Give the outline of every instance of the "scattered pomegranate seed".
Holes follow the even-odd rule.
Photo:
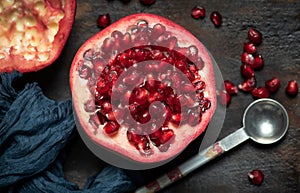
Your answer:
[[[253,28],[250,28],[248,31],[248,37],[250,41],[256,45],[257,45],[261,44],[262,40],[262,34],[257,30]]]
[[[245,64],[241,65],[241,74],[246,78],[250,78],[254,76],[255,75],[253,70],[249,65]]]
[[[255,185],[259,185],[258,186],[262,184],[264,177],[263,172],[257,169],[256,170],[252,170],[252,171],[248,173],[248,177],[249,181]]]
[[[244,52],[241,56],[241,61],[245,64],[250,65],[252,67],[254,64],[254,56],[253,55],[246,52]]]
[[[228,106],[230,104],[231,100],[231,95],[227,92],[224,90],[219,94],[221,104],[225,106]]]
[[[224,80],[224,87],[227,93],[230,95],[236,94],[238,92],[238,88],[230,81],[228,80]]]
[[[253,43],[249,42],[245,43],[244,44],[244,49],[243,47],[244,52],[248,53],[249,54],[255,54],[257,52],[257,48],[256,47]]]
[[[210,16],[210,18],[214,25],[217,27],[221,26],[222,22],[222,15],[217,11],[213,11]]]
[[[271,92],[275,92],[279,89],[280,85],[280,81],[277,77],[273,77],[273,78],[266,81],[265,83],[265,87]]]
[[[295,97],[298,93],[298,85],[296,81],[294,80],[290,80],[288,83],[288,84],[285,90],[288,95],[292,97]]]
[[[198,18],[203,19],[205,17],[206,13],[206,11],[204,7],[200,6],[196,6],[192,9],[191,14],[194,19],[200,19]]]
[[[247,79],[242,83],[238,85],[238,88],[243,91],[245,92],[249,92],[253,90],[256,86],[256,80],[255,76]]]
[[[155,3],[157,1],[155,0],[140,0],[141,3],[145,5],[151,5]]]
[[[252,66],[251,67],[256,70],[263,68],[264,64],[264,60],[261,54],[259,54],[254,57],[254,62]]]
[[[268,98],[270,95],[269,90],[267,88],[263,87],[257,87],[259,88],[254,88],[251,93],[254,98]]]
[[[104,28],[110,25],[111,23],[110,16],[107,12],[107,14],[101,15],[100,14],[97,20],[97,25],[102,28]]]

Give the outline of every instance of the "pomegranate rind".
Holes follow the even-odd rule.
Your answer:
[[[0,60],[0,72],[11,72],[15,70],[22,73],[27,72],[33,72],[38,71],[52,64],[60,55],[65,45],[71,31],[74,22],[76,10],[76,0],[66,0],[64,6],[64,11],[65,15],[59,22],[59,28],[54,38],[54,41],[52,42],[53,46],[51,50],[50,54],[47,60],[43,61],[39,61],[35,59],[26,59],[20,55],[11,55]],[[52,0],[50,3],[57,4],[57,0]]]
[[[122,18],[96,34],[86,41],[78,50],[71,65],[70,76],[70,86],[72,94],[73,106],[76,116],[80,125],[77,127],[83,129],[85,133],[89,136],[90,140],[102,147],[104,147],[127,159],[142,163],[149,163],[162,162],[174,157],[180,153],[195,139],[204,132],[212,117],[216,108],[216,89],[213,68],[213,64],[209,54],[204,45],[193,35],[183,27],[163,17],[152,14],[142,13],[140,14],[134,14]],[[84,102],[93,98],[87,85],[88,80],[80,78],[79,73],[79,61],[82,60],[85,51],[101,45],[106,37],[110,37],[110,35],[115,29],[125,33],[127,26],[135,25],[140,20],[148,21],[148,25],[152,26],[159,23],[165,26],[167,31],[172,32],[174,36],[178,38],[178,41],[181,46],[194,45],[198,48],[198,54],[202,59],[204,63],[204,68],[201,70],[200,75],[206,83],[205,97],[211,101],[211,106],[202,116],[202,121],[196,126],[192,128],[192,127],[185,125],[176,130],[175,138],[167,152],[161,152],[151,144],[152,149],[154,153],[148,156],[142,156],[136,148],[129,143],[126,136],[127,128],[121,127],[117,135],[109,138],[102,130],[103,126],[99,127],[96,135],[89,121],[90,114],[84,110]]]

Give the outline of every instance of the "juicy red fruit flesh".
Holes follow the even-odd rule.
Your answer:
[[[224,87],[227,93],[231,95],[236,94],[237,94],[238,90],[238,89],[232,82],[228,80],[224,80]]]
[[[97,24],[100,28],[104,28],[110,25],[111,23],[110,15],[107,13],[108,14],[99,15],[97,20]]]
[[[273,77],[273,78],[266,81],[265,83],[265,87],[271,92],[275,92],[279,89],[280,85],[280,81],[277,77]]]
[[[288,95],[292,97],[295,97],[298,93],[298,85],[296,81],[294,80],[290,80],[287,85],[285,90]]]
[[[245,43],[244,44],[244,49],[243,47],[244,51],[245,52],[249,54],[255,54],[257,52],[257,48],[256,47],[253,43],[249,42]]]
[[[268,98],[270,95],[269,90],[267,88],[263,87],[257,87],[259,88],[254,88],[251,93],[254,98]]]
[[[239,89],[245,92],[249,92],[253,90],[256,86],[256,80],[255,76],[252,77],[245,80],[240,84],[238,86]]]
[[[264,179],[264,175],[261,170],[255,169],[248,173],[248,178],[251,183],[258,186],[261,185]]]
[[[191,12],[191,16],[195,19],[203,19],[205,17],[206,13],[206,11],[204,7],[200,6],[194,6],[196,7],[192,8]]]
[[[262,36],[261,32],[260,32],[257,30],[253,28],[250,28],[248,31],[248,37],[250,41],[256,45],[257,45],[261,44],[262,40]]]
[[[212,22],[216,27],[220,27],[222,23],[222,15],[217,11],[213,11],[210,16],[210,18]]]
[[[157,1],[155,0],[140,0],[141,3],[145,5],[151,5],[155,3]]]

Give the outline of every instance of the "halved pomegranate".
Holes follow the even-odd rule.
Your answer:
[[[22,72],[29,72],[39,70],[53,63],[60,54],[65,44],[71,30],[75,16],[76,4],[76,0],[42,0],[38,1],[26,0],[20,0],[16,1],[5,1],[1,2],[0,13],[0,72],[8,72],[15,70]]]
[[[182,27],[167,19],[157,15],[143,13],[130,15],[117,21],[90,38],[80,47],[73,60],[70,75],[70,85],[75,113],[81,128],[94,143],[111,151],[124,158],[141,163],[156,163],[171,159],[184,150],[187,146],[205,130],[216,108],[216,92],[212,61],[204,45],[188,31]]]

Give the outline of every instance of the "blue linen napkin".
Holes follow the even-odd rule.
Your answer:
[[[57,101],[51,100],[45,97],[37,83],[26,84],[23,90],[17,91],[14,87],[14,82],[22,76],[18,71],[12,73],[0,73],[0,192],[18,192],[22,193],[31,192],[51,192],[55,193],[82,192],[93,193],[91,192],[112,193],[119,193],[128,192],[134,189],[134,185],[130,178],[121,169],[111,166],[106,167],[98,174],[90,178],[82,190],[79,190],[77,185],[66,180],[63,175],[62,160],[62,151],[73,131],[75,127],[72,110],[71,101]]]

